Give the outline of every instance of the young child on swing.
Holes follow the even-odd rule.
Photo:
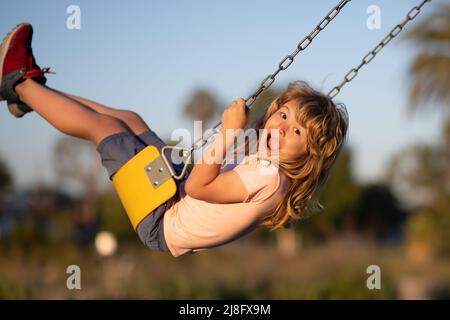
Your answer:
[[[255,126],[264,133],[258,134],[256,152],[244,156],[241,162],[232,166],[222,166],[220,162],[197,162],[188,177],[178,182],[178,194],[152,212],[138,225],[137,232],[142,242],[151,249],[170,252],[174,257],[222,245],[243,236],[259,226],[264,226],[274,229],[288,225],[294,220],[299,219],[314,201],[316,194],[327,178],[342,148],[347,134],[348,118],[345,108],[336,106],[328,96],[316,91],[303,82],[294,82],[276,99],[271,103],[266,112]],[[17,118],[33,110],[62,133],[94,142],[110,178],[130,159],[148,145],[155,145],[160,151],[165,144],[147,125],[138,114],[131,111],[114,109],[73,95],[60,92],[45,86],[47,69],[41,69],[36,63],[31,46],[33,30],[30,24],[22,23],[15,27],[4,39],[0,48],[0,100],[6,100],[10,111]],[[234,144],[234,139],[227,139],[226,131],[243,129],[247,123],[247,110],[244,99],[237,99],[222,113],[222,127],[215,141],[223,141],[220,148],[208,148],[204,155],[213,159],[224,157],[229,147]],[[176,171],[180,171],[180,165],[173,165]]]

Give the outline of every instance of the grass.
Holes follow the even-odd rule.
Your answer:
[[[437,285],[429,288],[429,297],[448,298],[450,278],[445,261],[433,261],[433,273],[429,273],[429,266],[413,264],[401,248],[380,248],[359,239],[340,238],[331,243],[307,247],[291,258],[281,256],[273,244],[262,245],[242,240],[224,247],[174,258],[167,254],[151,251],[135,243],[120,243],[118,253],[112,257],[102,258],[91,249],[81,250],[69,245],[36,246],[31,249],[19,247],[0,248],[0,299],[7,299],[398,299],[405,296],[400,285],[403,278],[420,279]],[[366,267],[373,264],[380,265],[382,290],[369,290],[366,286]],[[81,268],[81,290],[68,290],[66,286],[66,267],[74,263]]]

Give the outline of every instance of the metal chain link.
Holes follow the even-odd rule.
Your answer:
[[[365,65],[369,64],[382,49],[393,39],[400,33],[408,22],[413,20],[421,11],[422,7],[428,2],[430,2],[433,0],[425,0],[418,6],[416,6],[411,9],[406,16],[406,17],[400,24],[396,25],[380,43],[363,58],[361,63],[356,67],[351,69],[345,76],[341,83],[334,87],[328,94],[329,97],[333,99],[341,90],[346,84],[350,82],[358,75],[361,68]]]
[[[278,68],[273,73],[268,75],[261,83],[259,87],[246,99],[246,106],[249,110],[259,95],[271,86],[279,72],[287,69],[291,65],[298,53],[306,49],[317,35],[339,14],[342,9],[350,0],[341,0],[327,15],[326,17],[322,19],[315,29],[300,42],[292,53],[288,55],[278,64]],[[210,133],[205,137],[203,137],[194,142],[189,151],[189,153],[204,146],[208,141],[210,137],[217,133],[217,129],[222,123],[221,121],[212,128]],[[201,141],[200,145],[196,144]]]

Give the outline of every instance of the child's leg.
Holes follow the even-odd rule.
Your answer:
[[[117,118],[123,121],[135,135],[139,135],[146,132],[150,131],[150,129],[143,119],[136,113],[132,111],[128,110],[118,109],[111,108],[93,101],[70,94],[59,91],[56,91],[62,94],[71,99],[75,100],[84,105],[96,111],[96,112],[112,116]]]
[[[31,79],[27,79],[14,88],[21,101],[25,103],[57,129],[66,134],[91,141],[97,145],[101,141],[108,136],[121,132],[128,131],[128,127],[120,120],[111,116],[99,113],[38,83]]]

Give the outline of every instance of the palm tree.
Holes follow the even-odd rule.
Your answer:
[[[418,46],[419,50],[415,57],[410,69],[410,108],[415,111],[427,103],[432,101],[436,102],[444,107],[444,115],[449,115],[450,99],[450,4],[440,4],[433,13],[415,26],[411,31],[406,34],[405,39],[410,42]]]
[[[405,39],[415,45],[419,49],[410,68],[410,108],[412,112],[424,107],[429,102],[433,102],[443,107],[444,122],[442,129],[442,138],[439,142],[432,145],[418,144],[404,150],[393,156],[388,175],[390,184],[412,204],[411,209],[412,213],[406,225],[408,252],[415,261],[434,254],[448,257],[449,253],[450,234],[448,230],[450,223],[450,92],[450,4],[439,4],[432,13],[406,34]]]
[[[211,122],[214,116],[218,111],[219,107],[219,103],[215,97],[212,93],[205,89],[198,89],[193,92],[188,101],[184,107],[184,114],[190,118],[197,121],[202,121],[203,129],[204,130],[208,129],[209,125]]]

